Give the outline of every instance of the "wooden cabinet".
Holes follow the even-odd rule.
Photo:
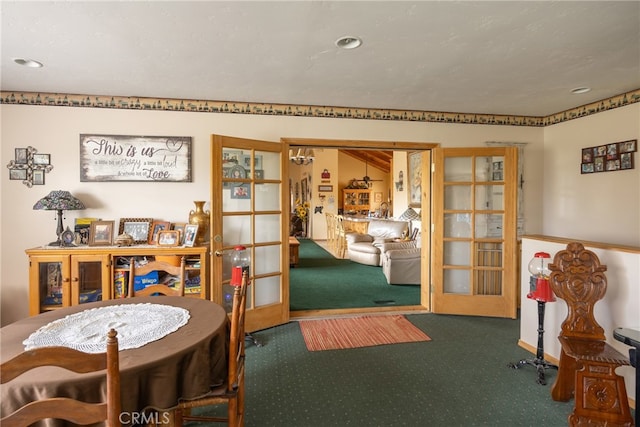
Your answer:
[[[207,299],[210,294],[208,283],[208,246],[194,247],[161,247],[146,245],[138,245],[131,247],[91,247],[83,246],[70,248],[44,247],[30,249],[26,251],[29,258],[29,314],[34,315],[54,309],[96,301],[123,297],[123,290],[128,282],[129,269],[128,264],[131,258],[140,259],[153,259],[159,256],[174,256],[180,258],[185,255],[187,262],[187,287],[185,293],[189,296]]]
[[[368,214],[370,210],[370,195],[371,191],[368,189],[343,189],[343,214],[354,213],[359,213]]]

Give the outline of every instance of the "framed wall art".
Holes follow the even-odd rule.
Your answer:
[[[420,151],[414,152],[408,154],[408,176],[409,198],[409,207],[417,208],[421,207],[421,185],[422,175],[421,166],[422,154]]]
[[[627,140],[627,141],[605,144],[593,147],[589,147],[581,149],[581,159],[580,170],[581,174],[589,174],[593,173],[626,170],[634,168],[634,155],[637,150],[637,140]]]
[[[80,182],[87,182],[132,181],[141,182],[191,182],[191,154],[192,138],[182,136],[144,136],[80,134]]]

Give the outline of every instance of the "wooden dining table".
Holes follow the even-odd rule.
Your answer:
[[[197,298],[183,297],[153,296],[111,300],[83,304],[56,310],[20,320],[0,329],[0,362],[7,361],[25,350],[24,341],[36,331],[52,322],[94,308],[127,304],[141,304],[150,303],[182,308],[188,311],[188,321],[176,330],[161,338],[136,348],[120,350],[119,354],[123,424],[131,424],[140,419],[140,414],[151,409],[157,414],[175,407],[180,399],[192,399],[206,394],[212,385],[221,384],[227,373],[228,335],[229,322],[225,310],[219,305],[210,301]],[[62,395],[83,400],[102,401],[106,399],[106,377],[104,372],[92,374],[76,374],[60,368],[48,367],[37,369],[0,386],[0,411],[3,417],[32,400]],[[62,425],[54,420],[45,425]]]

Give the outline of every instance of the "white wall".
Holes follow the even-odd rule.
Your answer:
[[[525,157],[526,233],[541,233],[543,229],[542,187],[547,156],[543,154],[545,129],[529,127],[341,119],[154,111],[121,110],[1,104],[0,109],[1,128],[0,160],[4,166],[13,158],[15,148],[32,145],[42,153],[50,153],[54,169],[46,175],[46,185],[28,188],[18,181],[8,181],[8,172],[1,174],[1,237],[0,290],[2,325],[27,316],[28,263],[24,250],[53,240],[56,223],[52,213],[32,210],[33,204],[51,190],[64,189],[72,192],[87,204],[88,210],[67,213],[65,223],[70,225],[77,216],[93,216],[118,221],[122,217],[151,217],[173,221],[185,221],[194,200],[209,200],[209,172],[210,135],[214,133],[272,141],[287,137],[391,141],[407,141],[439,143],[446,147],[483,146],[485,141],[526,142]],[[193,183],[79,183],[79,133],[97,133],[131,135],[181,135],[193,137]],[[609,216],[602,216],[599,226],[611,230],[621,227],[632,230],[637,226],[639,213],[637,204],[632,207],[633,221],[626,215],[621,222],[612,207]],[[629,120],[628,108],[637,116],[640,105],[634,105],[607,112],[614,123]],[[610,206],[623,203],[622,199],[606,192],[599,195],[601,202]],[[554,224],[554,218],[546,214],[544,223]],[[583,195],[593,197],[589,189],[581,189]],[[561,141],[555,149],[564,154]],[[555,202],[545,197],[545,206]],[[579,127],[579,119],[569,125]],[[571,147],[566,155],[574,151]],[[635,172],[637,190],[637,168]]]
[[[577,239],[640,246],[640,152],[635,152],[635,169],[621,171],[580,174],[581,150],[585,148],[633,139],[640,140],[640,103],[547,127],[544,132],[544,138],[543,219],[543,235],[570,237]]]

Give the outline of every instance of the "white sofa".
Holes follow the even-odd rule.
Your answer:
[[[381,251],[380,247],[383,243],[387,243],[407,235],[408,231],[408,221],[381,220],[370,220],[366,234],[358,233],[347,233],[346,237],[347,241],[347,253],[350,260],[358,263],[376,266],[382,266]]]

